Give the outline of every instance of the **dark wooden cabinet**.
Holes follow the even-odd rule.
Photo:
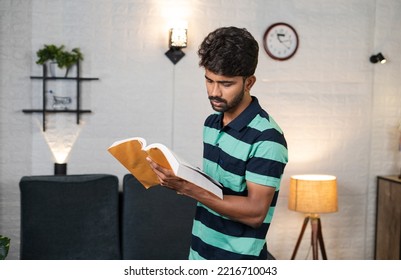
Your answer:
[[[392,259],[401,260],[401,180],[396,176],[378,176],[377,181],[377,196],[376,219],[376,231],[375,254],[375,259],[380,260],[388,260]]]

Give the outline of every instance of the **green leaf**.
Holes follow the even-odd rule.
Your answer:
[[[10,243],[10,238],[0,235],[0,260],[4,260],[7,256],[9,251]]]
[[[45,45],[41,50],[40,48],[36,53],[38,58],[36,63],[42,65],[48,61],[56,61],[60,68],[69,68],[76,63],[81,60],[83,60],[83,54],[81,53],[79,48],[75,48],[70,51],[65,50],[65,45],[57,46],[53,44],[49,45]]]

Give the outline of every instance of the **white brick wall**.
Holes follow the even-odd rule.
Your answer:
[[[205,93],[202,70],[198,68],[196,50],[203,37],[214,28],[225,25],[245,26],[258,39],[261,49],[256,83],[253,93],[283,128],[289,144],[290,160],[284,176],[278,208],[268,235],[270,250],[279,259],[290,259],[304,216],[287,209],[288,182],[291,175],[305,173],[324,173],[338,176],[339,213],[322,215],[323,232],[329,259],[372,259],[374,251],[375,179],[377,175],[396,174],[399,169],[397,146],[398,140],[397,126],[400,120],[400,59],[401,33],[393,31],[400,26],[401,4],[398,0],[278,1],[269,0],[141,1],[72,0],[68,1],[40,0],[27,1],[1,0],[0,8],[0,233],[13,238],[9,259],[19,259],[19,179],[25,175],[52,174],[54,161],[45,139],[59,135],[74,143],[68,162],[68,173],[113,173],[121,178],[126,172],[105,150],[116,139],[140,135],[150,140],[164,142],[193,163],[200,164],[201,152],[201,129],[204,118],[211,112]],[[68,47],[80,47],[85,57],[81,67],[84,76],[100,77],[100,81],[86,82],[82,87],[82,108],[91,109],[94,113],[82,115],[82,125],[76,126],[74,118],[61,114],[48,116],[48,131],[41,133],[41,116],[23,114],[20,110],[37,105],[40,98],[40,82],[29,79],[29,75],[40,75],[42,69],[34,63],[36,50],[46,43],[64,44]],[[285,62],[272,61],[263,51],[262,36],[268,25],[282,20],[293,25],[300,35],[300,47],[293,59]],[[175,66],[163,55],[167,48],[167,17],[176,6],[188,23],[189,46],[184,51],[187,55]],[[384,65],[374,65],[369,62],[370,55],[381,51],[390,61]],[[309,236],[307,231],[297,258],[308,258]]]

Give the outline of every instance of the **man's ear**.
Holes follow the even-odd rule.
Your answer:
[[[253,75],[249,77],[245,80],[245,90],[249,92],[255,83],[256,81],[256,76]]]

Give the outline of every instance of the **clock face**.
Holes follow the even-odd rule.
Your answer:
[[[272,58],[278,60],[286,60],[292,57],[296,52],[298,48],[299,41],[297,33],[293,27],[288,24],[284,23],[276,23],[267,28],[265,33],[263,39],[264,48],[267,54]]]

